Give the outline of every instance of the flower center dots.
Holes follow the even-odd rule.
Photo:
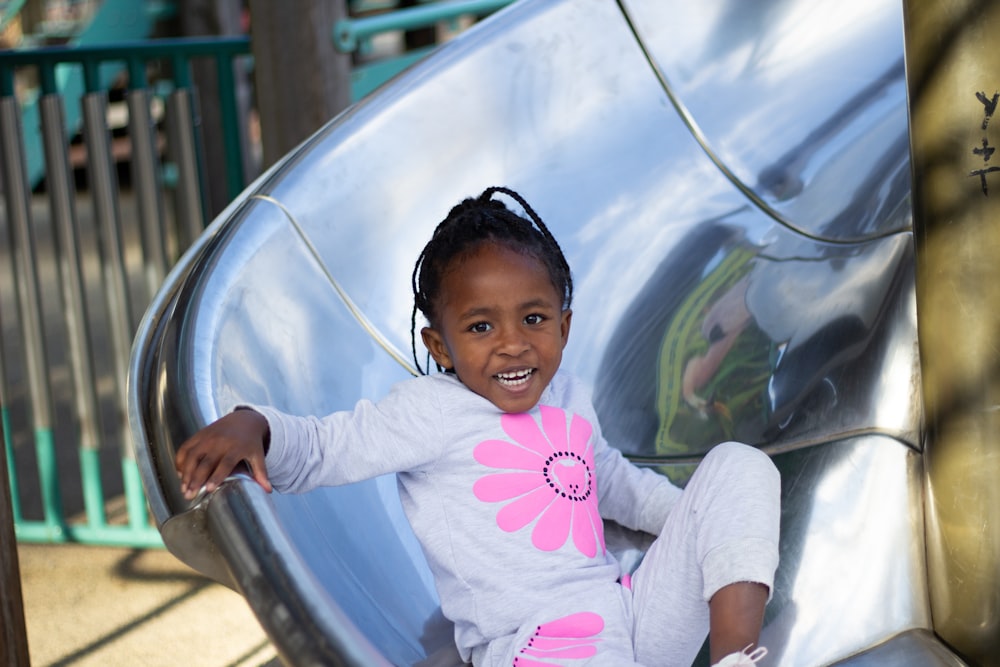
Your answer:
[[[574,452],[560,451],[553,454],[547,458],[542,469],[546,483],[553,489],[554,493],[570,500],[579,502],[587,500],[591,494],[592,488],[591,484],[592,476],[591,469],[582,456]]]

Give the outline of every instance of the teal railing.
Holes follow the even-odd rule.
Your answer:
[[[16,535],[21,541],[72,541],[143,546],[160,544],[158,532],[149,524],[138,470],[128,443],[124,386],[130,343],[143,308],[163,279],[174,254],[203,229],[205,218],[197,108],[190,69],[193,58],[213,58],[217,64],[224,127],[211,129],[222,133],[228,154],[227,183],[231,197],[243,188],[232,60],[248,53],[246,39],[160,40],[103,47],[48,48],[0,53],[0,164],[8,240],[0,250],[0,265],[8,270],[0,282],[16,287],[4,295],[0,355],[0,398]],[[107,82],[115,74],[127,74],[123,105],[128,115],[127,135],[113,136],[107,124],[110,112]],[[112,151],[124,141],[129,152],[130,212],[124,213],[117,158]],[[20,80],[37,81],[37,94],[17,97]],[[124,498],[120,519],[109,505],[109,496]],[[170,72],[170,78],[149,82],[149,71]],[[37,482],[18,474],[34,462]],[[121,475],[110,476],[107,463],[117,457]],[[74,471],[79,470],[78,482],[67,478]],[[86,187],[78,191],[77,179],[84,179]],[[83,92],[66,96],[66,87]]]
[[[455,32],[460,29],[458,21],[463,18],[476,19],[494,12],[510,4],[514,0],[450,0],[434,2],[427,1],[412,7],[400,8],[393,0],[379,1],[356,2],[351,8],[360,14],[337,22],[333,28],[334,46],[341,52],[363,54],[370,52],[373,38],[387,33],[400,32],[433,26],[440,23],[447,23]],[[352,70],[351,77],[352,97],[356,100],[365,96],[389,79],[427,55],[434,46],[410,50],[390,57],[358,62]]]
[[[149,521],[137,467],[128,442],[124,384],[131,340],[140,316],[174,260],[205,226],[206,212],[201,137],[210,132],[224,137],[226,191],[233,198],[244,188],[242,149],[247,128],[237,125],[235,60],[250,57],[250,40],[240,37],[143,41],[0,52],[0,215],[0,309],[0,414],[12,496],[12,511],[18,541],[77,542],[151,547],[163,543]],[[508,4],[511,0],[449,0],[400,9],[377,7],[377,12],[338,23],[330,33],[338,50],[362,53],[379,34],[416,29],[465,16],[475,19]],[[201,128],[191,68],[193,59],[215,60],[223,127]],[[360,58],[352,73],[352,94],[355,101],[427,53],[426,49],[375,60]],[[128,126],[112,131],[108,119],[124,108]],[[111,83],[123,84],[122,100],[109,101]],[[120,187],[119,178],[127,174],[129,187]]]

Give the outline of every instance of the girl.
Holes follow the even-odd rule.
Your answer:
[[[175,460],[183,492],[190,500],[202,488],[212,492],[242,460],[248,462],[254,477],[267,491],[302,492],[319,485],[340,485],[396,471],[402,504],[430,564],[445,616],[455,623],[455,638],[462,658],[476,665],[690,665],[708,633],[712,663],[729,666],[755,664],[767,651],[756,646],[778,559],[779,479],[770,458],[753,448],[733,443],[717,446],[706,457],[683,492],[652,470],[636,468],[603,439],[589,396],[579,382],[559,368],[571,325],[572,278],[561,248],[538,216],[518,194],[505,188],[491,188],[453,208],[420,254],[413,273],[414,308],[411,333],[415,357],[416,310],[428,320],[420,335],[441,372],[398,383],[385,398],[321,418],[288,416],[266,406],[242,406],[198,432],[180,447]],[[658,535],[638,569],[630,576],[604,547],[603,518]],[[527,220],[493,198],[498,192],[510,196],[525,210]]]

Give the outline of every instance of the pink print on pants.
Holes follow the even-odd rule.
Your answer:
[[[513,660],[514,667],[552,667],[557,664],[536,659],[578,660],[592,657],[598,653],[596,643],[600,641],[599,635],[604,630],[604,622],[601,616],[591,612],[579,612],[539,626],[534,634]]]
[[[583,554],[591,558],[605,551],[602,519],[599,514],[593,448],[591,442],[593,427],[586,419],[574,414],[567,425],[567,414],[563,409],[539,405],[541,425],[529,414],[504,414],[501,418],[502,429],[515,442],[488,440],[476,445],[473,456],[480,464],[506,472],[485,475],[474,484],[473,493],[482,502],[508,502],[497,514],[497,525],[506,532],[518,531],[537,519],[531,534],[532,544],[541,551],[554,551],[563,546],[571,534],[575,547]]]

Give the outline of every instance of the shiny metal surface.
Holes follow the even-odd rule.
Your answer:
[[[1000,356],[995,340],[999,329],[1000,271],[996,161],[992,156],[997,137],[995,121],[990,123],[996,107],[1000,55],[987,46],[1000,27],[1000,5],[966,0],[933,0],[904,3],[914,182],[913,210],[917,257],[917,290],[927,423],[926,449],[929,583],[936,630],[950,645],[977,664],[1000,667],[1000,484],[1000,418]]]
[[[781,0],[759,3],[719,1],[702,4],[624,1],[626,7],[658,73],[670,90],[671,98],[717,164],[757,204],[779,220],[806,233],[823,239],[858,240],[896,232],[908,226],[909,209],[903,203],[909,188],[905,94],[900,6],[887,2],[794,2]]]
[[[929,631],[923,630],[910,630],[902,633],[875,647],[841,662],[837,662],[838,667],[960,667],[966,664],[956,657],[951,650]]]
[[[173,270],[135,340],[130,377],[130,418],[151,506],[169,548],[186,562],[243,592],[286,661],[354,664],[453,665],[458,661],[422,553],[404,520],[391,477],[299,496],[268,495],[241,477],[191,506],[179,494],[172,466],[173,450],[194,430],[240,401],[267,403],[300,414],[320,414],[378,396],[409,373],[410,272],[417,252],[452,205],[488,185],[505,184],[523,193],[558,237],[576,274],[575,325],[564,363],[592,384],[604,429],[615,446],[683,483],[691,466],[714,442],[731,437],[755,443],[773,456],[783,475],[782,561],[763,636],[775,664],[809,667],[845,660],[864,666],[866,649],[928,665],[962,664],[923,632],[933,630],[926,581],[921,404],[909,197],[900,9],[895,2],[794,1],[685,3],[644,0],[519,2],[455,40],[379,93],[334,120],[231,204]],[[632,560],[642,548],[627,541],[618,547]]]

